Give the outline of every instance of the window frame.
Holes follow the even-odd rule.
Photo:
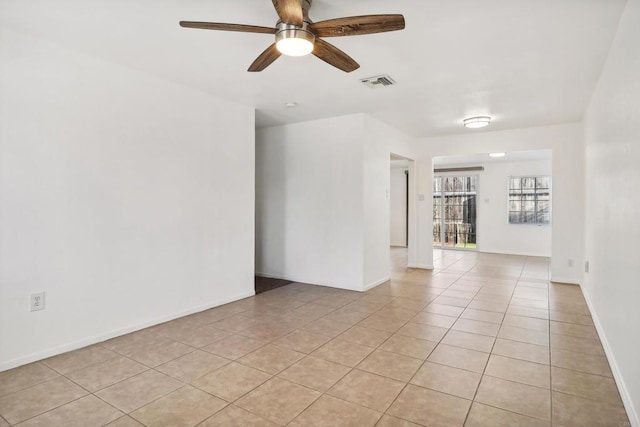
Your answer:
[[[444,245],[441,237],[441,245],[436,246],[432,235],[432,243],[434,248],[447,250],[470,251],[480,251],[479,235],[478,231],[480,227],[480,221],[481,221],[479,213],[480,208],[479,204],[481,193],[480,185],[481,175],[478,171],[468,172],[453,171],[449,172],[438,172],[433,174],[432,185],[432,201],[436,194],[439,194],[443,202],[445,193],[447,193],[444,189],[444,178],[451,177],[471,177],[475,178],[476,213],[476,229],[475,234],[476,244],[475,248],[465,247],[457,247]],[[444,202],[439,207],[439,216],[442,221],[444,218]],[[436,191],[436,181],[438,178],[442,178],[442,185],[440,191]],[[443,229],[441,229],[441,236],[446,234]],[[431,226],[435,226],[435,220]],[[432,205],[432,209],[436,206]]]
[[[507,223],[510,225],[535,226],[552,226],[552,186],[552,175],[520,175],[516,176],[512,175],[507,178],[506,191],[507,189],[506,207]],[[526,194],[522,190],[522,181],[525,179],[535,179],[536,185],[533,190],[534,204],[534,211],[511,211],[512,194],[511,181],[514,179],[520,179],[520,195]],[[537,185],[537,180],[541,178],[548,179],[549,184],[548,189],[548,222],[541,222],[537,220],[539,211],[538,206],[539,201],[538,198],[539,195]],[[512,222],[511,217],[511,212],[531,212],[535,220],[531,222]],[[523,202],[520,198],[519,202]]]

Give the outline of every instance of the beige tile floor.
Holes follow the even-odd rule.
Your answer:
[[[605,355],[579,287],[549,283],[549,259],[436,250],[434,272],[406,268],[406,250],[394,249],[392,280],[365,293],[295,283],[249,298],[9,371],[0,373],[0,425],[43,426],[272,426],[277,425],[312,426],[622,426],[628,421]]]

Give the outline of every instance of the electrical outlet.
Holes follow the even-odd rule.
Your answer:
[[[569,267],[573,267],[574,263],[573,259],[568,259],[568,265]]]
[[[589,266],[589,261],[586,261],[585,264],[585,269],[584,267],[585,273],[589,273],[590,265]]]
[[[36,311],[43,310],[45,307],[45,292],[41,292],[39,293],[35,293],[30,295],[30,305],[31,311]]]

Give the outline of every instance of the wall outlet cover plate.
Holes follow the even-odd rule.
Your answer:
[[[45,295],[44,291],[39,293],[34,293],[30,295],[30,310],[33,311],[43,310],[45,307]]]

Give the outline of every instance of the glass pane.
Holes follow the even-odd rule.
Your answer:
[[[540,201],[539,199],[538,203],[537,208],[538,206],[538,211],[544,213],[549,213],[549,202],[547,201]]]
[[[521,179],[519,178],[511,178],[510,181],[509,188],[512,190],[520,190],[521,188]]]
[[[445,236],[444,234],[445,239],[443,243],[444,246],[452,246],[454,245],[455,235],[455,224],[450,223],[446,221],[444,225],[445,229]]]
[[[433,239],[434,245],[439,246],[441,245],[441,226],[439,220],[438,222],[434,222],[433,233]]]
[[[442,177],[434,177],[434,181],[433,183],[434,189],[434,193],[438,193],[442,191]]]
[[[452,185],[453,187],[452,181],[450,177],[443,177],[443,184],[442,191],[447,192],[451,192],[452,190]]]
[[[463,180],[461,177],[453,177],[452,180],[453,186],[452,184],[452,189],[454,192],[458,192],[462,190],[462,186]]]
[[[477,190],[477,177],[473,176],[474,177],[470,177],[470,186],[469,191],[474,192]]]
[[[527,190],[531,190],[535,189],[535,185],[536,179],[534,178],[530,178],[526,177],[528,178],[522,178],[522,188]]]
[[[476,215],[476,198],[475,194],[470,196],[467,196],[464,202],[463,207],[463,219],[464,223],[471,224],[475,225]]]
[[[535,212],[535,201],[529,198],[528,198],[524,200],[522,204],[522,210],[530,213]]]
[[[550,181],[549,177],[540,177],[536,178],[536,187],[539,189],[549,189],[550,187]]]
[[[434,206],[434,210],[433,215],[434,221],[440,219],[440,210],[439,206]]]

